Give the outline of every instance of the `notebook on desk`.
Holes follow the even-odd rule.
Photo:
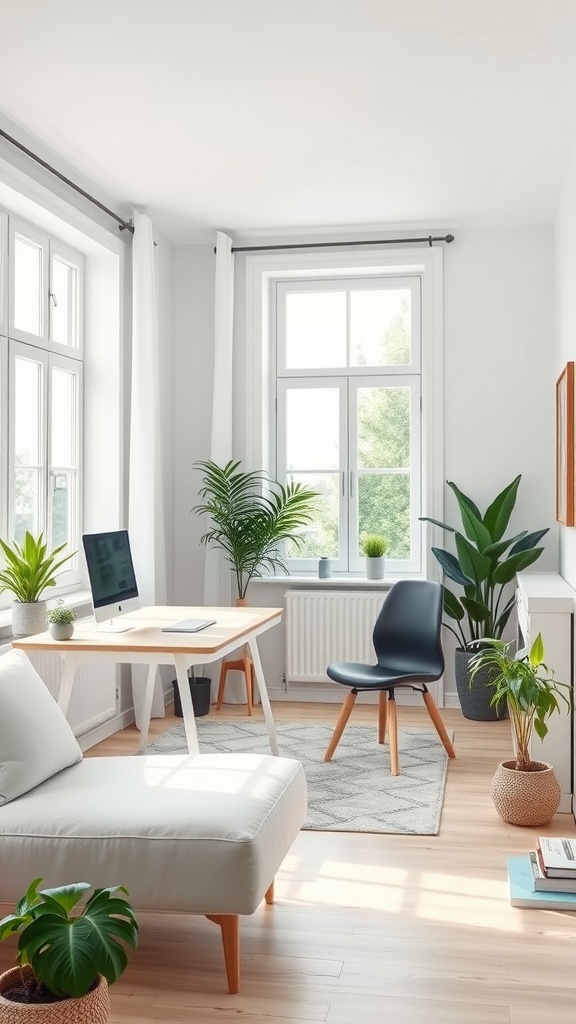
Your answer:
[[[166,632],[197,632],[202,630],[211,625],[215,624],[216,620],[200,619],[186,619],[161,628],[161,631]]]

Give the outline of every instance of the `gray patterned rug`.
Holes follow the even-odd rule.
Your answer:
[[[276,725],[281,755],[302,761],[308,784],[308,815],[304,828],[309,830],[434,835],[439,832],[447,767],[447,755],[435,731],[424,728],[399,730],[400,776],[391,777],[388,745],[378,745],[375,726],[347,726],[331,763],[322,762],[332,731],[331,726],[281,723]],[[232,752],[271,753],[264,723],[245,720],[219,722],[211,720],[196,719],[201,752]],[[179,724],[155,739],[143,753],[186,753],[183,723]]]

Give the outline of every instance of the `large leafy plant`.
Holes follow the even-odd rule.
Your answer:
[[[95,890],[81,911],[77,905],[91,885],[83,882],[37,891],[42,878],[32,882],[24,896],[18,901],[14,913],[0,921],[0,941],[15,933],[19,933],[17,960],[20,966],[30,965],[34,976],[28,983],[23,972],[23,984],[30,985],[32,1001],[42,1002],[42,995],[52,994],[59,998],[84,996],[92,987],[100,974],[110,983],[116,981],[125,969],[128,959],[125,946],[137,947],[138,928],[133,909],[126,898],[127,890],[122,886]]]
[[[498,709],[504,702],[507,706],[515,740],[516,756],[516,769],[525,771],[536,770],[537,765],[530,755],[530,741],[534,730],[542,741],[549,731],[546,721],[552,713],[560,710],[558,696],[570,707],[571,703],[569,685],[554,680],[554,673],[544,663],[544,649],[541,634],[538,635],[530,648],[525,648],[513,654],[514,643],[491,639],[483,641],[482,649],[472,658],[470,680],[472,686],[476,674],[483,669],[487,669],[493,693],[490,703]]]
[[[194,462],[194,467],[203,471],[202,485],[198,495],[204,500],[191,510],[198,515],[208,515],[212,524],[200,542],[221,549],[236,578],[238,598],[244,599],[250,579],[262,575],[264,569],[272,573],[278,568],[286,570],[281,548],[283,542],[289,541],[299,546],[303,541],[298,531],[314,518],[316,492],[292,481],[284,486],[263,471],[242,471],[239,462],[230,461],[222,467],[210,460]]]
[[[67,545],[65,543],[48,552],[42,533],[36,538],[27,530],[21,546],[14,540],[11,546],[0,538],[0,544],[5,560],[5,567],[0,573],[0,593],[5,590],[11,591],[18,602],[25,603],[36,603],[45,589],[56,585],[56,574],[58,569],[76,553],[72,552],[59,559],[59,555]]]
[[[483,515],[471,498],[464,494],[453,482],[447,481],[456,498],[462,521],[462,531],[429,517],[421,517],[454,535],[455,553],[433,546],[432,551],[442,568],[444,575],[444,611],[447,617],[455,623],[455,628],[445,622],[446,626],[455,636],[464,650],[473,642],[484,637],[501,639],[514,605],[514,595],[507,596],[505,589],[519,571],[524,570],[536,561],[544,549],[537,546],[549,528],[533,532],[523,531],[509,538],[504,537],[515,506],[521,475],[518,475],[494,500]],[[463,593],[456,594],[446,586],[446,578],[463,588]]]

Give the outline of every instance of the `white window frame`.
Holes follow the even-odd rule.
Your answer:
[[[70,525],[70,547],[78,553],[59,571],[57,587],[44,596],[51,597],[82,585],[82,578],[79,552],[83,510],[83,337],[83,306],[85,262],[83,254],[19,217],[0,210],[0,241],[3,245],[2,254],[9,257],[0,264],[0,290],[4,284],[4,319],[1,325],[7,332],[5,337],[0,336],[0,392],[3,414],[0,420],[0,470],[4,480],[15,481],[14,423],[15,407],[9,403],[9,396],[14,394],[14,370],[16,358],[31,359],[42,366],[41,401],[41,446],[39,512],[39,530],[43,533],[48,546],[52,547],[51,504],[49,490],[54,476],[50,446],[50,406],[51,370],[58,366],[73,373],[76,379],[75,436],[73,440],[76,467],[66,467],[75,473],[75,514]],[[14,241],[17,234],[23,236],[41,248],[41,335],[34,334],[14,327]],[[65,345],[50,340],[50,308],[49,297],[52,254],[78,267],[77,286],[77,346]],[[15,535],[15,492],[10,486],[2,489],[5,497],[0,506],[0,535],[10,541]],[[0,597],[0,608],[8,607],[13,597],[5,591]]]
[[[288,254],[258,253],[235,258],[244,260],[245,278],[244,336],[239,339],[239,356],[246,366],[246,386],[242,414],[245,430],[243,439],[237,443],[236,455],[252,468],[274,469],[273,455],[275,439],[270,438],[269,424],[272,412],[269,384],[271,371],[270,364],[270,324],[276,283],[284,279],[314,277],[321,273],[350,277],[383,274],[409,275],[420,272],[422,281],[422,377],[421,514],[442,520],[444,475],[443,460],[443,252],[440,247],[397,249],[391,247],[365,251],[292,253]],[[440,572],[430,551],[430,541],[435,539],[434,529],[415,521],[413,525],[420,535],[421,567],[414,575],[438,580]]]
[[[9,262],[8,323],[8,333],[10,338],[37,346],[48,347],[49,331],[49,309],[48,300],[49,278],[49,237],[32,225],[10,214],[9,219],[9,233],[8,240]],[[16,235],[24,236],[39,247],[42,253],[41,266],[40,299],[40,334],[34,334],[15,327],[14,322],[15,305],[14,301],[15,277],[15,263],[14,259]]]

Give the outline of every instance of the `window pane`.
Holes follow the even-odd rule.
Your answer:
[[[290,388],[286,395],[286,406],[287,466],[288,470],[333,470],[339,468],[339,391],[335,388]]]
[[[15,474],[15,538],[18,543],[23,541],[26,530],[32,531],[36,535],[39,531],[40,487],[40,474],[38,470],[28,469],[16,469]]]
[[[289,473],[289,480],[299,483],[318,492],[320,496],[317,501],[317,510],[314,515],[314,520],[306,525],[299,532],[303,542],[299,545],[292,543],[287,544],[286,556],[290,558],[318,558],[324,554],[332,558],[338,557],[339,549],[338,508],[340,474],[336,473]]]
[[[57,256],[52,257],[51,298],[51,340],[61,344],[76,348],[78,344],[78,334],[77,330],[78,316],[78,289],[77,285],[78,277],[78,269]]]
[[[38,363],[27,359],[15,358],[15,459],[16,465],[38,466],[40,462],[40,446],[41,430],[40,426],[42,366]]]
[[[403,387],[359,388],[357,393],[358,431],[358,468],[363,469],[408,468],[410,459],[410,389]]]
[[[360,537],[364,534],[382,534],[388,542],[387,559],[410,559],[410,479],[408,473],[397,473],[389,474],[372,473],[359,475],[358,486],[359,518],[359,527]]]
[[[288,368],[321,368],[346,366],[346,293],[333,291],[318,292],[288,293],[286,299],[286,364]]]
[[[74,449],[76,392],[76,374],[67,371],[60,368],[53,368],[51,374],[51,461],[53,466],[58,468],[73,467],[75,463]]]
[[[42,248],[22,236],[15,234],[14,267],[14,328],[25,331],[36,336],[42,336]]]
[[[374,290],[350,291],[351,366],[363,366],[403,365],[410,363],[411,313],[411,293],[409,289],[384,289]]]
[[[71,533],[73,493],[74,479],[72,473],[59,473],[52,474],[52,493],[51,497],[52,503],[51,513],[52,531],[52,546],[63,544],[71,545],[72,541]]]

